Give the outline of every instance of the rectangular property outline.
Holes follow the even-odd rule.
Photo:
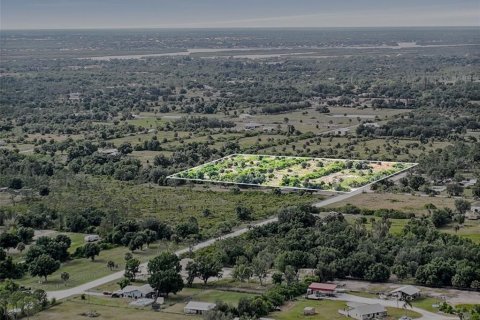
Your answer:
[[[401,162],[377,160],[349,159],[331,158],[322,158],[299,156],[266,155],[262,154],[253,154],[235,153],[202,164],[188,169],[183,170],[174,174],[167,176],[167,179],[179,180],[196,182],[220,184],[240,185],[261,188],[274,188],[294,190],[302,190],[320,192],[326,192],[347,194],[370,186],[375,183],[398,175],[414,168],[418,163]],[[384,163],[395,164],[400,163],[409,165],[408,167],[374,181],[372,181],[362,186],[355,188],[353,188],[349,191],[340,191],[329,189],[320,189],[303,187],[281,186],[273,186],[258,184],[216,180],[208,179],[199,179],[178,177],[179,174],[185,173],[194,169],[199,169],[208,165],[217,163],[237,156],[242,156],[249,157],[247,156],[264,157],[287,158],[302,159],[319,160],[340,161],[344,162],[349,161],[355,162]]]

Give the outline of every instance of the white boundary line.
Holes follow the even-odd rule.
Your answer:
[[[264,155],[250,154],[242,154],[234,153],[206,163],[173,174],[166,177],[168,179],[188,181],[235,185],[251,186],[261,188],[273,188],[312,191],[347,194],[369,186],[375,183],[392,177],[398,175],[411,169],[418,165],[418,163],[398,162],[390,161],[372,160],[350,159],[328,158],[303,157],[289,156]],[[199,169],[210,164],[222,161],[226,159],[235,157],[238,156],[246,156],[263,157],[284,158],[306,159],[315,160],[340,161],[344,162],[349,161],[355,162],[384,163],[396,164],[399,163],[409,165],[411,166],[394,173],[377,180],[376,180],[357,188],[353,188],[349,191],[341,191],[309,188],[303,187],[277,186],[272,186],[248,183],[241,183],[228,181],[224,181],[205,179],[182,178],[177,176],[178,175],[189,171],[193,169]]]

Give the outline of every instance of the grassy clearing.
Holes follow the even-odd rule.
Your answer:
[[[77,320],[83,320],[87,318],[80,314],[88,312],[95,311],[101,315],[96,319],[110,319],[114,320],[119,319],[131,319],[154,320],[175,320],[202,319],[198,316],[189,316],[182,314],[175,314],[163,312],[153,312],[150,308],[140,309],[135,309],[126,305],[118,306],[105,305],[105,302],[95,297],[90,297],[86,300],[80,300],[80,298],[76,297],[35,315],[32,319],[45,320],[62,320],[66,319]]]
[[[438,308],[434,308],[432,305],[441,303],[442,301],[441,300],[429,297],[421,297],[412,301],[412,306],[420,308],[434,313],[438,312]]]
[[[403,194],[379,193],[362,193],[346,200],[327,206],[330,208],[336,208],[344,206],[348,203],[356,206],[360,208],[368,208],[373,210],[380,209],[391,209],[412,212],[418,215],[428,214],[428,211],[425,207],[425,205],[431,203],[440,208],[446,207],[454,209],[454,198],[438,197],[426,197]]]
[[[452,224],[446,227],[439,229],[443,232],[449,233],[451,234],[455,234],[462,237],[470,239],[476,243],[480,243],[480,221],[478,220],[466,220],[462,227],[456,232],[455,233],[454,225]]]
[[[323,300],[318,301],[301,299],[291,302],[282,307],[282,311],[274,312],[268,316],[274,318],[272,319],[283,320],[311,319],[320,320],[338,320],[345,319],[345,316],[338,313],[338,310],[346,308],[346,303],[341,301]],[[387,309],[388,315],[387,319],[394,320],[392,319],[397,319],[405,314],[413,319],[418,318],[422,315],[411,310],[406,310],[388,307]],[[303,316],[303,310],[306,307],[314,307],[316,311],[316,314],[312,316]]]

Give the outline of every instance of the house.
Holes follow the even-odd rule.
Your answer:
[[[475,202],[471,204],[471,207],[470,212],[478,214],[480,214],[480,202]]]
[[[136,286],[130,285],[121,290],[119,290],[114,293],[115,295],[124,297],[137,299],[142,298],[150,298],[154,295],[155,291],[153,289],[149,284],[146,284],[142,286]]]
[[[77,101],[80,100],[80,93],[78,92],[72,92],[74,93],[69,93],[69,100],[73,100]]]
[[[84,237],[84,241],[87,242],[94,242],[100,240],[100,239],[99,235],[93,234],[89,235],[88,235]]]
[[[326,295],[328,296],[332,296],[336,294],[336,290],[337,286],[336,284],[326,283],[318,283],[314,282],[309,285],[309,286],[307,290],[307,296],[315,296],[317,297]]]
[[[263,125],[259,123],[249,122],[251,123],[247,123],[244,125],[244,129],[248,131],[255,130],[255,129],[263,126]]]
[[[379,319],[383,319],[387,316],[387,312],[385,307],[379,304],[367,304],[351,303],[347,303],[348,308],[345,310],[338,310],[339,313],[357,320]]]
[[[400,287],[390,292],[389,295],[398,298],[402,298],[400,297],[405,296],[411,299],[419,298],[420,294],[420,290],[416,287],[411,285],[407,285],[407,286]]]
[[[193,301],[191,301],[187,303],[187,304],[184,308],[184,313],[187,314],[203,314],[203,313],[212,309],[216,307],[216,303],[212,303]]]

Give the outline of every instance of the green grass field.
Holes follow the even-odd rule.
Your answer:
[[[345,316],[338,313],[338,310],[344,309],[346,307],[346,303],[342,301],[322,300],[318,301],[314,300],[306,300],[300,297],[300,299],[288,303],[282,307],[282,311],[273,312],[268,316],[275,319],[280,320],[314,319],[315,320],[338,320],[345,319]],[[411,310],[404,311],[403,309],[387,307],[388,316],[386,319],[394,320],[392,319],[397,319],[405,314],[413,319],[418,318],[422,315]],[[317,314],[310,316],[303,316],[303,310],[306,307],[314,307]]]

